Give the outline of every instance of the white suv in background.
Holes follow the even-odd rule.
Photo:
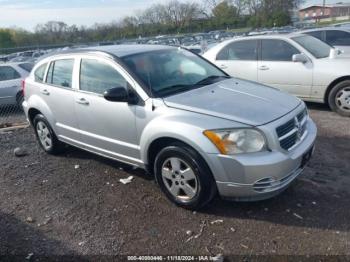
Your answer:
[[[207,59],[212,62],[232,76],[262,83],[280,89],[297,96],[307,101],[310,101],[328,104],[332,110],[344,116],[350,116],[350,59],[338,58],[338,52],[327,44],[309,35],[297,34],[291,34],[289,35],[271,35],[265,36],[247,37],[226,41],[214,47],[203,55]]]

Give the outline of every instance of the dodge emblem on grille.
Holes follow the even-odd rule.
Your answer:
[[[303,129],[300,123],[299,122],[297,116],[295,119],[295,126],[297,129],[297,134],[298,140],[301,140],[302,136],[302,131]]]

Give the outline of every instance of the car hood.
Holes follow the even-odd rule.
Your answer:
[[[229,79],[211,85],[196,89],[183,93],[164,98],[165,104],[170,107],[213,116],[235,121],[254,126],[266,124],[287,114],[300,105],[301,101],[297,98],[273,88],[249,81],[233,79]]]

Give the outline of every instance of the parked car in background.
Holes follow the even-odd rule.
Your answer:
[[[23,101],[22,86],[22,82],[29,74],[34,65],[30,63],[7,63],[3,64],[0,64],[0,106],[7,105],[17,105],[21,106]]]
[[[307,101],[310,101],[328,104],[334,111],[344,116],[350,116],[350,59],[338,59],[336,51],[329,45],[311,36],[300,34],[290,34],[288,35],[272,35],[248,37],[226,41],[212,48],[207,52],[203,56],[210,61],[232,76],[250,80],[268,85],[290,93],[299,97]]]
[[[350,28],[350,22],[345,22],[341,23],[333,24],[334,27],[345,27]]]
[[[143,168],[154,174],[160,187],[168,198],[179,206],[194,209],[207,204],[218,191],[221,196],[243,201],[261,200],[274,196],[286,189],[295,178],[299,176],[312,154],[316,133],[316,126],[309,117],[304,103],[299,99],[278,90],[243,80],[232,79],[225,73],[199,56],[182,48],[165,46],[137,45],[121,45],[77,50],[47,57],[39,62],[25,82],[24,89],[25,97],[24,110],[35,131],[41,147],[48,153],[59,153],[63,142],[97,154]]]
[[[343,51],[346,57],[350,57],[350,28],[342,27],[327,27],[323,28],[320,28],[302,31],[301,32],[301,33],[310,35],[311,36],[315,37],[328,44]]]

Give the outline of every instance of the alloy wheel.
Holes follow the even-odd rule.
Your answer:
[[[50,149],[52,146],[52,136],[47,126],[43,121],[39,121],[36,126],[36,129],[39,140],[41,144],[44,148],[46,150],[50,150]]]
[[[161,172],[163,181],[166,187],[170,193],[177,199],[182,202],[187,202],[193,199],[198,193],[199,185],[197,178],[194,172],[190,166],[186,162],[179,158],[175,157],[171,157],[164,161]]]
[[[340,90],[339,91],[336,95],[335,99],[336,105],[339,109],[346,112],[350,112],[350,86],[346,87],[345,87]]]

